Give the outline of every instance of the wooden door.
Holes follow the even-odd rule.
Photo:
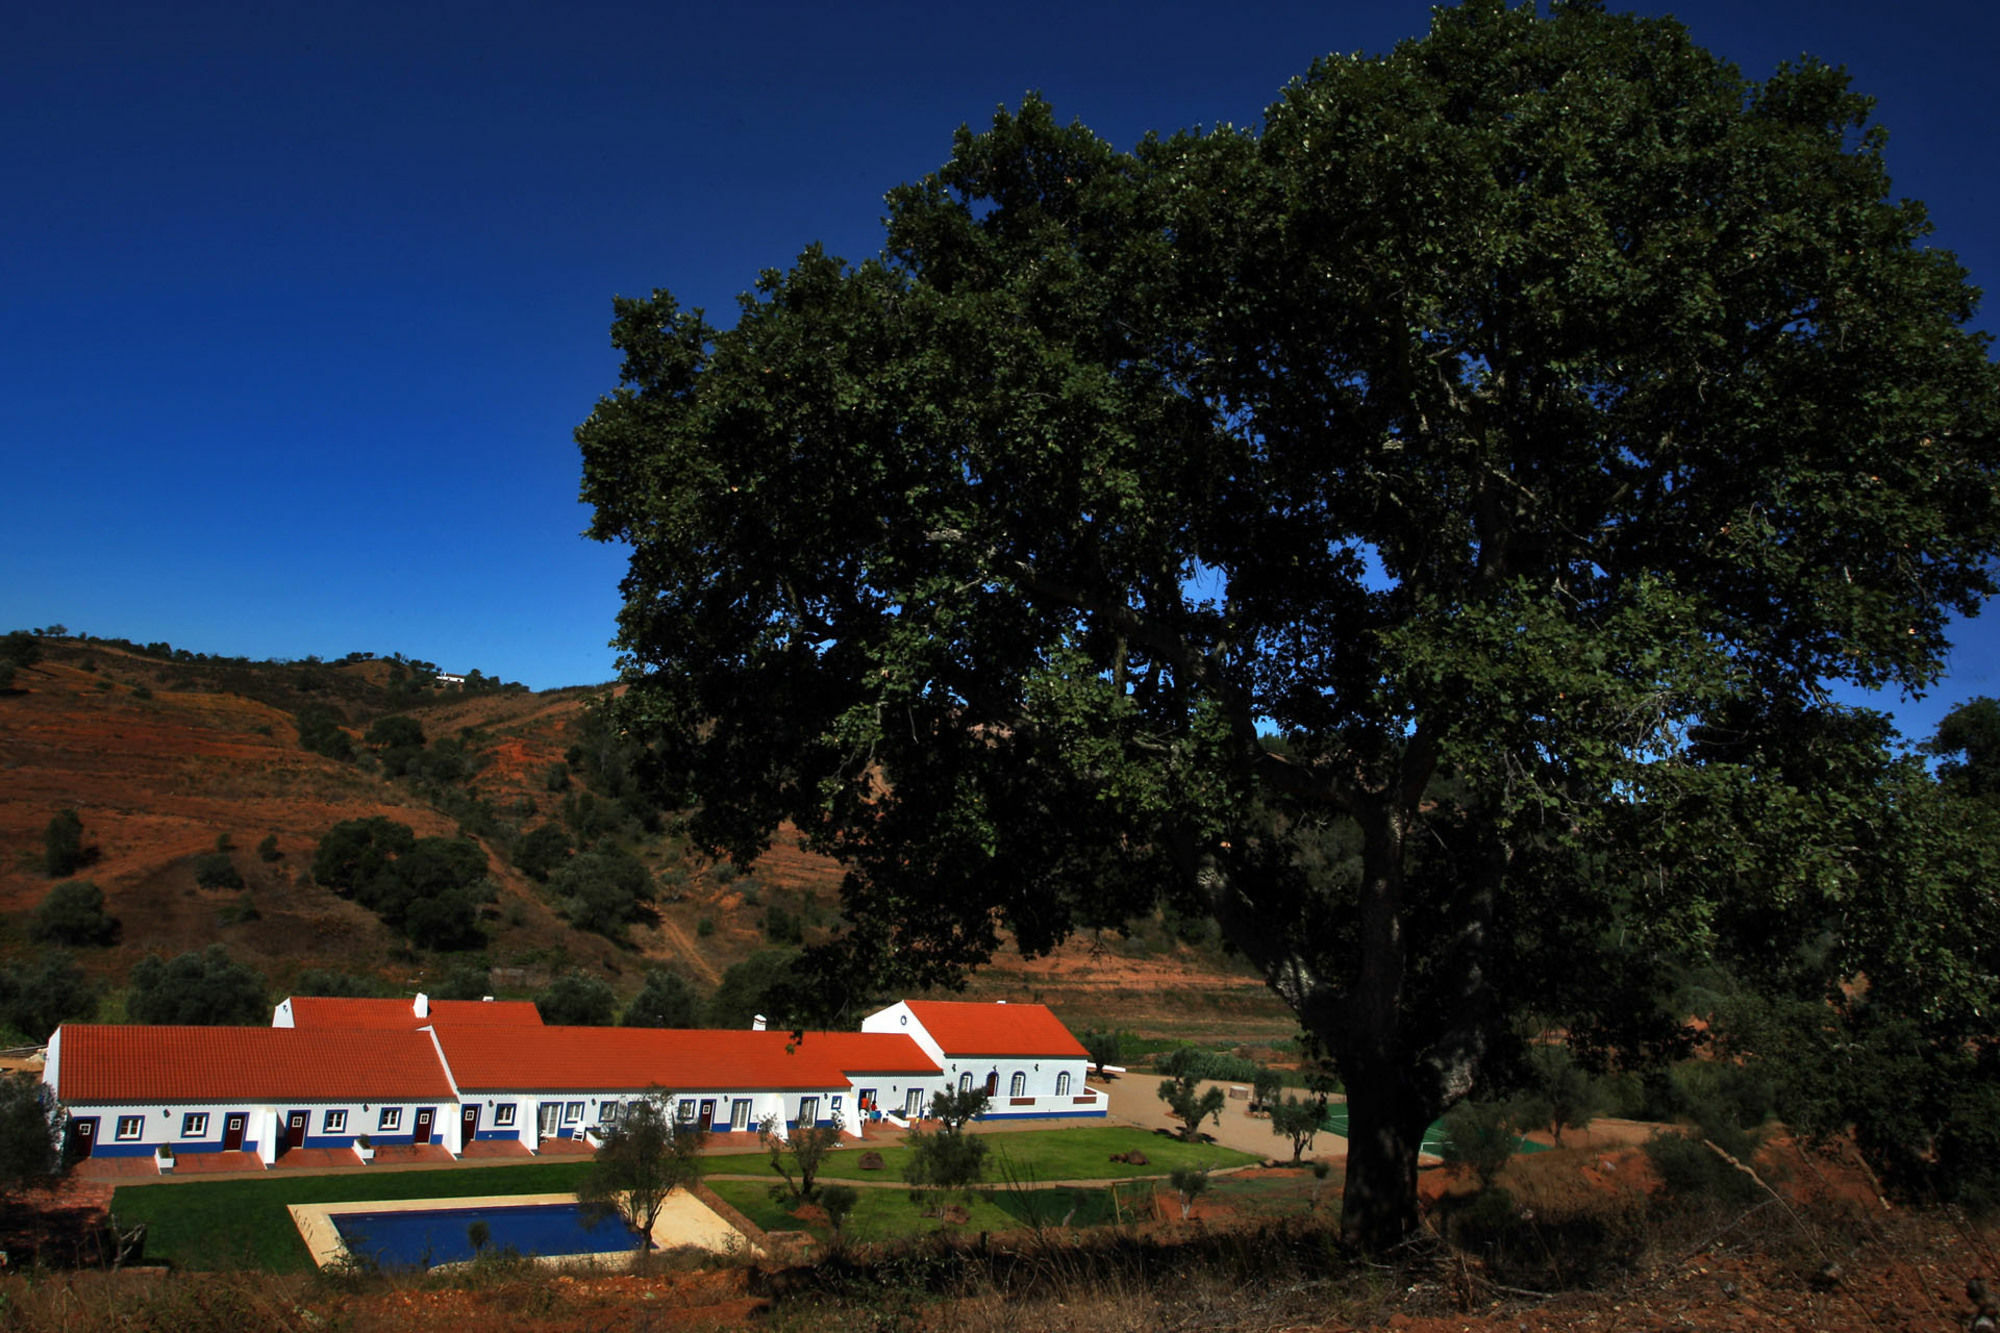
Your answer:
[[[69,1154],[75,1161],[90,1157],[93,1153],[99,1121],[96,1117],[74,1119],[70,1122],[69,1133]]]
[[[241,1151],[245,1135],[247,1123],[247,1113],[233,1112],[225,1115],[225,1130],[221,1147],[225,1151]]]
[[[303,1110],[294,1110],[287,1113],[283,1147],[287,1150],[302,1147],[305,1142],[310,1112]]]
[[[423,1145],[431,1143],[434,1114],[434,1108],[425,1107],[416,1110],[413,1125],[413,1145]]]
[[[476,1105],[462,1107],[461,1120],[461,1146],[468,1145],[474,1141],[481,1109]]]
[[[714,1123],[716,1108],[716,1099],[702,1099],[699,1105],[698,1126],[701,1131],[706,1132],[711,1131]]]

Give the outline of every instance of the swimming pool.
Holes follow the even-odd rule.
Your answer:
[[[286,1205],[313,1262],[320,1267],[345,1264],[357,1258],[397,1268],[467,1262],[474,1254],[467,1232],[475,1220],[485,1220],[490,1232],[487,1248],[510,1246],[546,1265],[621,1265],[637,1251],[637,1236],[615,1218],[608,1218],[593,1231],[581,1227],[574,1193],[326,1202]],[[653,1249],[691,1246],[722,1253],[753,1247],[745,1236],[687,1190],[676,1190],[667,1198],[651,1235]]]
[[[496,1251],[510,1248],[524,1256],[559,1257],[629,1253],[639,1247],[639,1234],[615,1214],[589,1225],[580,1206],[572,1202],[330,1213],[330,1219],[349,1253],[389,1268],[426,1267],[471,1260],[477,1252],[469,1234],[474,1223],[485,1222],[489,1233],[485,1247]]]

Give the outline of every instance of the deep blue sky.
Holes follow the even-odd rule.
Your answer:
[[[394,651],[545,687],[608,680],[622,553],[583,541],[573,429],[616,378],[607,332],[611,296],[667,287],[726,322],[736,294],[815,239],[854,259],[878,249],[882,192],[943,162],[953,129],[1035,89],[1121,147],[1148,129],[1257,120],[1285,81],[1324,51],[1379,51],[1428,27],[1425,3],[1032,5],[106,4],[14,5],[0,64],[0,627],[46,625],[259,658]],[[1699,40],[1758,76],[1805,51],[1848,66],[1889,130],[1897,191],[1930,203],[1940,245],[1955,249],[1980,283],[2000,287],[1993,71],[2000,21],[1988,5],[1948,0],[1702,0],[1636,8],[1681,15]],[[1899,709],[1906,732],[1926,734],[1943,706],[1999,687],[2000,616],[1962,632],[1951,676],[1925,707]]]

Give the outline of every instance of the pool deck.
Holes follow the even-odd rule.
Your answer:
[[[350,1257],[333,1220],[334,1215],[526,1206],[576,1203],[575,1194],[492,1195],[415,1200],[367,1201],[287,1205],[315,1264],[322,1268],[348,1262]],[[754,1248],[750,1239],[686,1190],[677,1189],[668,1196],[651,1231],[655,1249],[693,1247],[721,1253]],[[604,1265],[622,1264],[630,1257],[627,1250],[602,1253],[537,1257],[537,1262],[551,1267],[584,1263]]]

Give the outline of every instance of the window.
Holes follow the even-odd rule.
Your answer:
[[[751,1108],[751,1099],[740,1098],[731,1102],[730,1127],[732,1131],[745,1131],[750,1128]]]
[[[1010,1077],[1009,1092],[1010,1097],[1020,1097],[1026,1095],[1027,1082],[1025,1073],[1017,1071]]]
[[[121,1116],[117,1118],[116,1131],[116,1140],[138,1140],[143,1134],[144,1116]]]
[[[621,1105],[615,1101],[605,1100],[600,1107],[600,1122],[607,1125],[616,1123],[621,1113]]]
[[[563,1123],[568,1124],[575,1124],[581,1122],[584,1110],[584,1104],[581,1100],[564,1103],[563,1116]]]
[[[207,1134],[208,1113],[185,1113],[180,1137],[187,1138],[202,1138]]]
[[[402,1108],[396,1107],[385,1107],[380,1110],[378,1121],[378,1132],[389,1132],[399,1130],[402,1116]]]
[[[1070,1092],[1071,1081],[1069,1072],[1063,1071],[1058,1073],[1055,1088],[1055,1096],[1068,1096]]]
[[[345,1110],[330,1110],[324,1113],[323,1132],[330,1134],[344,1133],[348,1114]]]
[[[972,1073],[966,1072],[960,1075],[958,1087],[961,1093],[969,1092],[973,1089],[974,1079]]]
[[[834,1095],[829,1098],[829,1114],[836,1122],[840,1120],[842,1112],[842,1096]]]
[[[675,1117],[681,1124],[692,1124],[695,1120],[697,1107],[693,1100],[682,1099],[675,1102]]]
[[[512,1128],[516,1123],[517,1107],[516,1103],[501,1103],[496,1107],[494,1122],[496,1128]]]
[[[817,1123],[818,1115],[818,1097],[803,1097],[800,1102],[798,1120],[799,1125],[812,1125]]]

